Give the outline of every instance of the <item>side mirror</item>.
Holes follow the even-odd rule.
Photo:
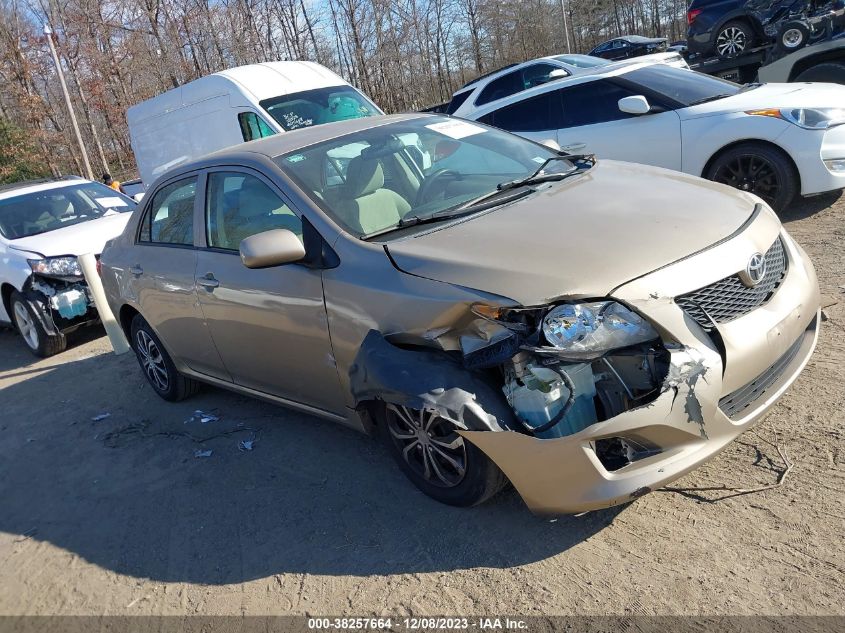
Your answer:
[[[553,70],[549,73],[549,81],[561,78],[568,77],[569,73],[565,69],[560,68]]]
[[[303,259],[306,255],[303,243],[293,232],[287,229],[275,229],[253,235],[242,240],[240,244],[240,254],[243,264],[248,268],[262,268],[295,262]]]
[[[561,151],[559,144],[555,140],[551,139],[547,139],[542,141],[541,140],[541,144],[557,152]]]
[[[651,107],[645,96],[638,95],[621,98],[618,102],[619,110],[626,113],[636,115],[642,115],[647,114],[651,111]]]

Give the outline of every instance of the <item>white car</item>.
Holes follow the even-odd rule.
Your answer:
[[[534,59],[523,63],[512,64],[477,78],[463,86],[454,93],[444,113],[456,116],[465,117],[478,108],[495,101],[548,82],[570,76],[590,72],[596,69],[630,63],[634,60],[614,62],[594,56],[579,54],[565,54]],[[647,55],[636,58],[635,62],[661,63],[688,70],[689,66],[684,58],[678,53],[666,52]]]
[[[756,194],[777,210],[782,210],[798,194],[806,196],[845,188],[845,101],[845,87],[832,84],[751,84],[742,86],[713,77],[660,64],[631,64],[585,75],[574,76],[522,92],[472,112],[464,118],[480,121],[547,144],[557,143],[564,152],[593,153],[599,157],[655,165],[700,176]]]
[[[98,316],[76,256],[86,253],[100,254],[107,242],[122,233],[131,214],[137,205],[133,200],[102,184],[77,178],[21,184],[0,188],[0,322],[12,326],[32,353],[44,357],[63,351],[66,346],[66,334],[83,326],[98,323]]]

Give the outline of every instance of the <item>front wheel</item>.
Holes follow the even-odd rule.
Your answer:
[[[59,353],[65,350],[67,345],[66,337],[62,334],[52,335],[47,332],[42,325],[40,320],[32,308],[20,293],[15,291],[11,295],[9,304],[15,327],[28,349],[35,355],[39,357],[48,357]]]
[[[778,149],[758,143],[743,143],[721,153],[713,160],[704,175],[708,179],[753,193],[761,198],[777,212],[783,211],[798,193],[798,176],[794,166],[788,156]]]
[[[456,432],[457,426],[434,411],[419,410],[400,405],[386,404],[382,412],[382,424],[386,441],[400,468],[411,481],[425,494],[445,504],[464,507],[480,504],[496,494],[506,485],[507,479],[498,467],[479,449]]]
[[[165,400],[174,402],[182,400],[198,391],[198,383],[181,375],[176,368],[172,360],[157,336],[143,317],[139,314],[132,319],[131,328],[132,346],[147,380],[156,393]]]

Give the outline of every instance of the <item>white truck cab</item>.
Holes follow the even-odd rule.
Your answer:
[[[367,97],[335,73],[316,63],[301,61],[282,61],[248,65],[225,70],[193,81],[129,108],[127,114],[131,142],[142,181],[146,187],[168,169],[203,155],[240,143],[303,127],[347,119],[384,114]]]

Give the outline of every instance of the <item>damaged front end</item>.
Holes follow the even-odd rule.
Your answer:
[[[420,335],[368,333],[350,372],[350,385],[357,403],[376,400],[432,412],[452,422],[460,434],[484,451],[506,474],[532,509],[539,512],[582,511],[585,504],[564,494],[602,494],[598,480],[586,487],[594,493],[585,493],[578,481],[600,472],[597,479],[630,469],[685,443],[706,440],[703,406],[696,396],[696,386],[708,371],[701,354],[677,344],[666,345],[650,323],[617,301],[601,300],[536,307],[497,307],[475,303],[455,327],[432,328]],[[680,429],[670,430],[671,439],[666,442],[664,422],[652,420],[659,407],[684,417]],[[555,489],[536,495],[548,485]],[[547,459],[549,463],[536,470]]]
[[[76,262],[76,257],[29,260],[33,273],[24,285],[22,293],[44,328],[49,335],[62,335],[98,321],[98,316],[91,293]],[[70,261],[75,267],[65,262],[56,262],[61,259]]]

